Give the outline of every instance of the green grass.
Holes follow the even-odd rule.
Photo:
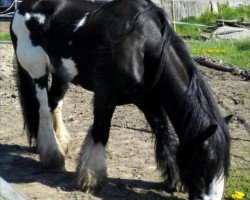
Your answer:
[[[192,55],[198,56],[203,55],[223,60],[225,63],[235,65],[242,68],[249,69],[250,71],[250,63],[249,59],[250,53],[250,39],[238,41],[234,40],[230,41],[224,40],[211,40],[207,41],[191,40],[186,41],[187,46]]]
[[[235,166],[232,166],[231,168],[225,189],[225,197],[230,198],[232,194],[236,191],[240,191],[244,193],[245,195],[244,200],[250,199],[250,165],[248,164],[242,164],[242,163]]]
[[[9,33],[0,33],[0,41],[10,41],[11,40],[10,35]]]
[[[188,22],[198,24],[211,25],[215,25],[217,20],[222,19],[222,15],[223,13],[223,18],[228,20],[233,19],[248,21],[250,21],[250,6],[245,6],[234,8],[232,8],[226,5],[222,4],[223,5],[219,5],[219,13],[215,14],[210,11],[205,12],[205,13],[198,17],[190,17],[179,20],[183,22]],[[181,35],[189,35],[195,38],[197,38],[200,33],[204,31],[208,31],[206,28],[202,27],[197,27],[186,25],[177,25],[177,33]]]

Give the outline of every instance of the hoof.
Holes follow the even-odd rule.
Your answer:
[[[168,193],[172,193],[177,192],[177,187],[175,186],[168,186],[168,185],[164,187],[164,190]]]
[[[77,172],[77,184],[80,190],[81,190],[88,193],[92,193],[97,192],[102,190],[106,184],[107,180],[107,172],[105,171],[100,171],[94,172],[89,169],[83,169]]]
[[[164,184],[164,190],[169,193],[172,193],[177,192],[177,183],[175,182],[171,182],[165,181]]]
[[[47,151],[47,153],[39,151],[40,159],[41,162],[43,167],[47,170],[49,171],[58,172],[65,171],[65,160],[63,155],[60,151],[54,150],[50,150],[52,151]]]

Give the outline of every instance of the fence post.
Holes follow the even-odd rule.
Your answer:
[[[14,0],[15,4],[14,2],[15,8],[15,10],[17,10],[17,6],[18,0]]]
[[[218,13],[219,13],[218,9],[218,5],[217,1],[211,0],[211,4],[212,12],[217,14]]]

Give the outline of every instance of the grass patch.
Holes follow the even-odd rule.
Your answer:
[[[250,39],[246,39],[248,40],[240,40],[242,41],[234,40],[230,41],[224,40],[216,40],[202,41],[194,40],[190,41],[186,41],[187,46],[192,55],[199,56],[203,55],[223,60],[225,63],[235,65],[242,68],[249,69],[250,71],[250,64],[249,60],[250,50]]]
[[[196,24],[213,25],[215,25],[217,20],[222,19],[223,14],[223,18],[228,20],[233,19],[248,21],[250,21],[250,6],[245,6],[233,8],[225,4],[221,4],[223,5],[219,5],[219,13],[217,14],[213,13],[210,11],[205,12],[205,13],[198,17],[190,17],[179,20],[183,22],[188,22]],[[176,32],[181,35],[189,35],[195,38],[197,38],[201,32],[206,31],[210,31],[205,27],[197,27],[186,25],[177,25],[177,29]]]
[[[249,164],[242,164],[242,163],[235,166],[232,166],[231,168],[225,189],[225,193],[224,193],[226,198],[230,198],[232,194],[236,191],[240,191],[244,193],[245,195],[244,200],[250,199],[250,168]]]
[[[11,38],[9,33],[0,33],[0,41],[11,41]]]

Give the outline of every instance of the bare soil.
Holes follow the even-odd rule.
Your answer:
[[[154,139],[147,123],[144,118],[143,114],[133,105],[129,105],[118,107],[115,112],[113,117],[108,149],[107,163],[108,167],[108,184],[101,192],[94,194],[86,194],[77,190],[75,183],[75,165],[79,149],[88,129],[91,125],[93,120],[92,109],[92,93],[81,88],[72,85],[64,100],[64,106],[63,110],[65,123],[73,138],[76,149],[72,157],[66,159],[66,167],[67,171],[62,173],[53,173],[47,172],[42,169],[37,155],[34,148],[29,147],[24,129],[23,124],[15,80],[15,75],[12,63],[13,51],[11,44],[0,44],[0,176],[10,183],[18,191],[29,199],[125,199],[185,199],[187,195],[180,193],[171,194],[164,192],[161,175],[157,170],[154,158]],[[225,116],[229,114],[234,114],[233,120],[230,126],[232,141],[232,165],[249,165],[250,160],[249,151],[249,144],[250,138],[249,134],[250,120],[250,84],[239,77],[216,71],[199,67],[209,82],[222,112]]]

